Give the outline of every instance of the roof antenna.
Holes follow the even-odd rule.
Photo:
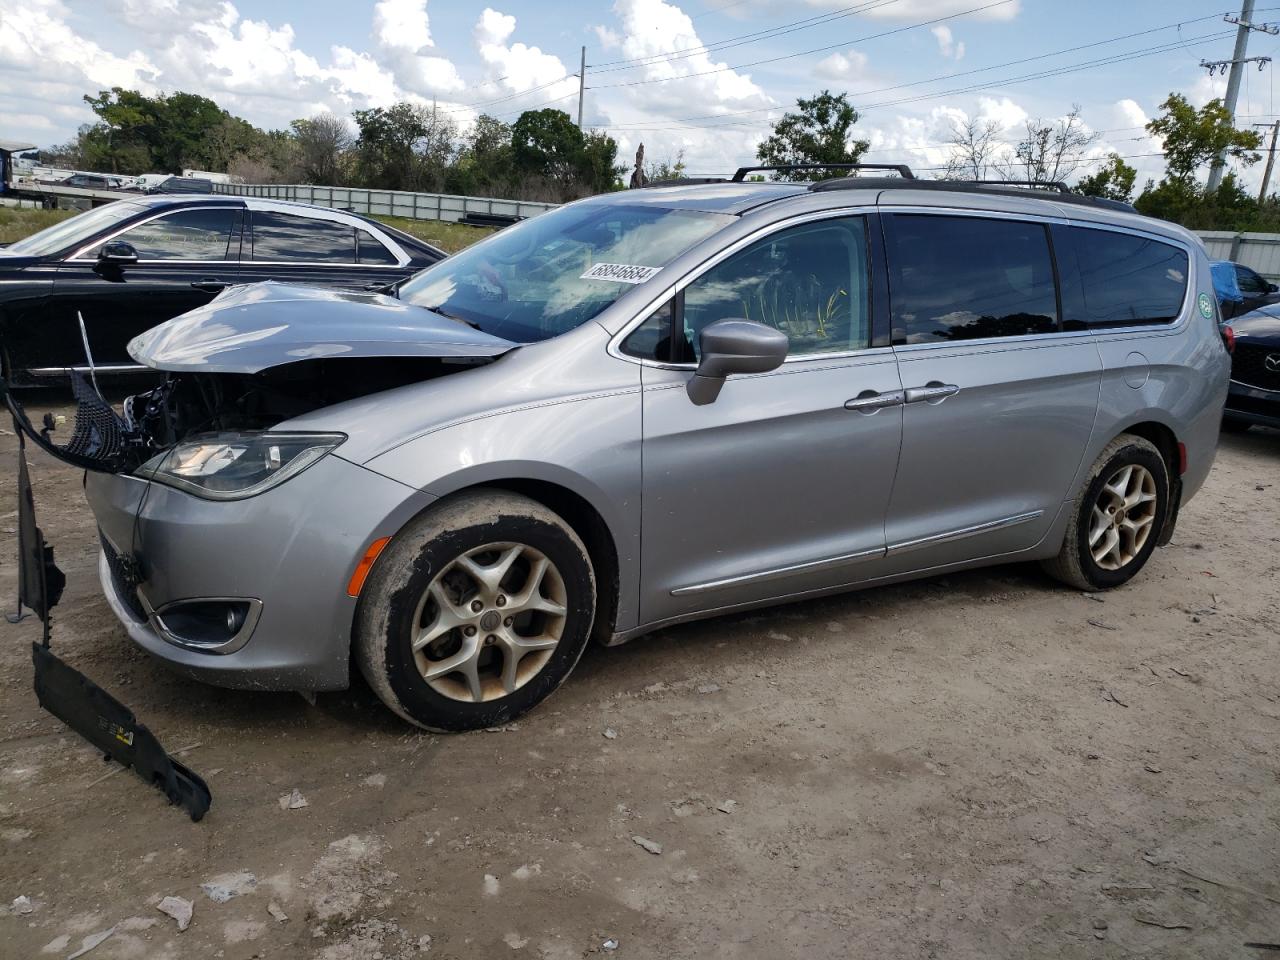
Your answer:
[[[81,312],[77,310],[77,316],[85,353],[93,386],[100,399],[103,399],[96,377],[96,370],[89,343],[86,326]]]

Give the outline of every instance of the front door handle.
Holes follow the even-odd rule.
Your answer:
[[[932,381],[925,386],[909,388],[905,391],[905,402],[908,403],[941,401],[959,392],[959,386],[952,384],[946,384],[936,381]]]
[[[231,284],[216,278],[204,278],[199,280],[191,282],[190,286],[195,289],[210,292],[219,292]]]
[[[857,397],[847,400],[844,404],[844,409],[856,411],[866,414],[872,414],[883,408],[902,405],[904,401],[904,393],[900,390],[881,393],[876,391],[864,390]]]

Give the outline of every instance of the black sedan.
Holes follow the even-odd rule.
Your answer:
[[[186,197],[126,198],[83,213],[0,249],[0,360],[9,383],[31,384],[65,376],[68,369],[88,366],[78,318],[82,315],[92,360],[100,374],[144,371],[127,356],[127,343],[144,330],[208,302],[225,287],[270,279],[358,291],[387,287],[444,258],[444,252],[393,228],[355,214],[298,203],[226,196]]]
[[[1254,270],[1242,264],[1228,261],[1235,280],[1240,299],[1236,300],[1232,299],[1220,301],[1222,317],[1229,320],[1264,306],[1280,302],[1280,287],[1268,281]]]
[[[1231,381],[1224,416],[1224,429],[1245,430],[1255,424],[1280,427],[1280,305],[1269,305],[1233,319],[1224,327],[1228,341],[1234,341]]]

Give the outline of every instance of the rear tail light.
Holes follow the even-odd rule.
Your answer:
[[[1229,353],[1233,353],[1235,345],[1235,336],[1233,328],[1227,324],[1221,327],[1221,331],[1225,346]]]
[[[1180,476],[1186,474],[1188,466],[1187,452],[1185,443],[1179,441],[1177,445],[1178,455],[1178,472]]]

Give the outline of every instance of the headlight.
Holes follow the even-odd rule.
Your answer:
[[[136,470],[139,475],[188,491],[203,498],[217,500],[235,500],[257,495],[299,473],[334,449],[347,438],[343,434],[250,432],[229,432],[193,436],[150,460]]]

